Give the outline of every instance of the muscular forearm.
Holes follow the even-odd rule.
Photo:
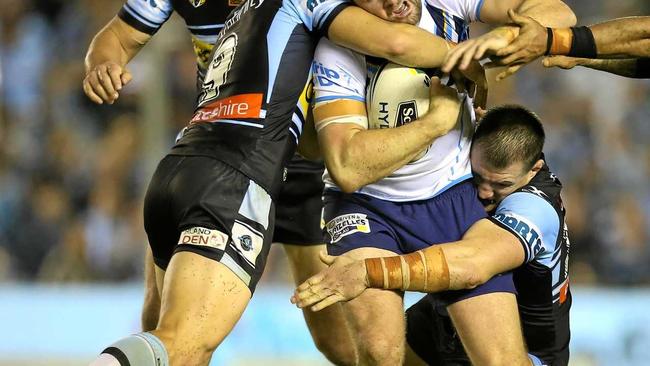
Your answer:
[[[434,139],[445,134],[447,130],[439,128],[435,121],[439,118],[455,118],[457,117],[440,116],[434,113],[427,113],[421,118],[415,121],[397,128],[384,129],[359,130],[347,139],[341,141],[341,146],[327,146],[324,150],[325,161],[329,172],[336,183],[344,192],[353,192],[365,185],[379,180],[389,175],[411,161],[432,143]],[[327,142],[321,142],[321,146],[326,146]],[[336,128],[339,126],[332,126],[329,128]]]
[[[648,62],[643,59],[580,59],[577,65],[611,73],[632,78],[647,78],[650,76],[644,69],[650,66],[644,66]]]
[[[495,275],[516,268],[524,262],[524,251],[517,239],[511,234],[493,224],[487,220],[481,220],[471,227],[461,241],[430,246],[425,249],[406,255],[381,258],[370,258],[365,260],[368,286],[373,288],[396,289],[407,291],[432,292],[472,288],[484,283]]]
[[[329,39],[337,44],[351,49],[363,54],[384,58],[399,64],[415,67],[424,67],[429,68],[441,66],[449,47],[445,40],[415,26],[401,23],[392,23],[381,19],[355,6],[349,6],[336,17],[329,28],[328,35]]]
[[[90,45],[85,58],[85,66],[87,71],[99,64],[109,61],[115,62],[122,66],[126,65],[139,51],[146,42],[150,39],[149,35],[138,31],[132,28],[118,18],[114,18],[94,37]]]
[[[650,57],[650,16],[621,18],[589,26],[593,34],[596,44],[597,51],[599,57]]]

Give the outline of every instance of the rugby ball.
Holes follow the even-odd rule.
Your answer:
[[[368,129],[395,128],[416,120],[427,112],[429,107],[429,96],[430,78],[424,71],[388,62],[379,68],[369,82],[366,97],[366,107],[368,115]],[[424,149],[414,160],[421,158],[426,153]]]

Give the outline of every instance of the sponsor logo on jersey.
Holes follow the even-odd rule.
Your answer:
[[[533,227],[515,216],[502,213],[498,213],[493,217],[501,222],[506,226],[511,229],[512,232],[518,236],[525,242],[526,242],[531,250],[531,257],[535,257],[537,254],[545,252],[542,246],[542,239],[539,233],[539,229]]]
[[[179,245],[187,244],[194,245],[206,246],[222,250],[224,250],[228,241],[228,235],[217,230],[200,227],[192,227],[182,232],[178,242]]]
[[[206,122],[213,122],[219,119],[248,118],[260,118],[260,114],[262,105],[262,93],[255,93],[253,94],[242,94],[232,96],[212,102],[200,108],[192,118],[191,123]]]
[[[254,268],[256,263],[257,258],[263,247],[263,234],[256,231],[238,221],[236,221],[232,229],[232,237],[235,239],[230,242],[230,246],[247,262]]]
[[[397,110],[396,123],[396,127],[398,127],[413,121],[417,118],[417,106],[415,101],[411,100],[411,101],[402,102],[398,104]]]
[[[195,8],[197,8],[204,4],[206,0],[189,0],[190,4]]]
[[[369,222],[367,218],[367,215],[358,213],[354,213],[350,214],[342,215],[331,220],[325,225],[331,239],[330,243],[336,243],[342,238],[348,235],[359,232],[364,233],[370,233],[370,229]]]

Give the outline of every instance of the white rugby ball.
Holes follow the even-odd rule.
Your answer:
[[[424,71],[388,62],[379,68],[368,84],[366,99],[366,105],[368,116],[368,129],[393,128],[401,126],[417,119],[428,111],[429,105],[429,94],[430,78]],[[414,160],[421,158],[426,152],[426,150],[417,156]]]

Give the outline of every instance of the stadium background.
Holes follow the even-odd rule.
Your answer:
[[[114,106],[95,106],[86,99],[81,89],[84,54],[92,36],[119,10],[121,0],[0,0],[0,239],[0,365],[83,365],[106,343],[138,329],[142,290],[142,257],[146,239],[142,227],[142,196],[153,169],[191,113],[194,99],[195,63],[188,36],[176,15],[130,65],[134,79]],[[537,63],[501,83],[491,83],[490,105],[506,102],[522,103],[538,113],[545,123],[548,136],[546,154],[550,165],[564,183],[571,242],[571,278],[574,290],[572,365],[645,365],[650,357],[650,316],[645,308],[650,304],[650,112],[650,82],[620,78],[585,69],[545,70]],[[298,311],[289,304],[291,278],[282,251],[274,247],[257,295],[238,327],[214,357],[216,363],[230,365],[326,365],[313,346]],[[568,0],[582,25],[621,16],[650,14],[650,3],[646,0]],[[473,36],[482,32],[481,26],[473,29]]]

